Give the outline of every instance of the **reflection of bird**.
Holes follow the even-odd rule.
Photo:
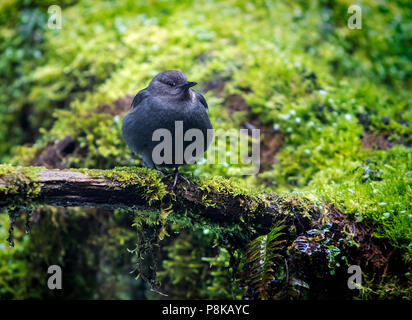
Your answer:
[[[185,159],[183,152],[192,141],[184,141],[184,134],[190,129],[200,129],[203,135],[203,147],[202,154],[208,148],[207,130],[213,128],[206,111],[208,107],[206,102],[203,96],[190,88],[198,83],[194,82],[188,82],[184,74],[176,70],[169,70],[160,73],[153,78],[148,87],[137,93],[132,103],[132,110],[123,118],[122,131],[124,139],[129,147],[133,152],[142,156],[143,165],[156,168],[156,166],[165,167],[175,167],[174,173],[175,177],[173,187],[175,187],[179,175],[178,167],[186,162],[178,159]],[[153,149],[160,143],[157,139],[153,139],[153,133],[158,129],[167,129],[171,133],[172,139],[172,146],[168,150],[172,150],[171,162],[167,164],[157,163],[153,157]],[[178,133],[174,131],[177,120],[183,125],[183,132]],[[175,141],[183,141],[183,148],[178,148],[178,151],[175,150]]]

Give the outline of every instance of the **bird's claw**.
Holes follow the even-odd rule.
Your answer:
[[[177,184],[179,177],[186,182],[189,187],[190,185],[190,181],[181,174],[179,173],[177,169],[172,173],[168,174],[164,177],[174,176],[174,181],[171,190],[174,190]]]
[[[175,188],[179,177],[187,183],[188,187],[190,187],[190,181],[178,172],[175,173],[174,182],[172,187],[172,191]]]
[[[167,173],[167,174],[160,170],[156,168],[158,173],[164,176],[164,178],[169,178],[167,177],[173,176],[174,178],[173,184],[171,190],[174,190],[177,184],[178,179],[180,178],[185,181],[189,188],[191,186],[190,181],[181,174],[179,173],[178,169],[175,169],[175,171],[171,173]]]
[[[154,168],[157,172],[157,174],[162,175],[166,177],[170,175],[168,174],[167,174],[157,167],[155,165]]]

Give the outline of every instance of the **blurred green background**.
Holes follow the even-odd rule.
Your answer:
[[[180,69],[190,80],[200,82],[195,89],[204,94],[210,109],[209,115],[216,130],[252,126],[262,129],[261,171],[258,175],[234,178],[254,188],[264,188],[268,191],[303,193],[333,203],[349,216],[374,226],[377,231],[373,236],[387,240],[407,263],[411,263],[412,179],[412,109],[411,105],[412,7],[410,1],[356,1],[362,7],[362,30],[348,29],[348,8],[353,1],[254,1],[58,1],[2,0],[0,6],[0,162],[18,165],[41,165],[50,168],[96,168],[107,169],[119,166],[139,165],[140,161],[131,154],[121,136],[121,119],[129,110],[131,100],[160,70]],[[136,246],[136,232],[131,214],[93,209],[72,208],[66,210],[46,207],[34,211],[31,237],[16,230],[16,248],[9,248],[6,241],[9,224],[7,214],[0,215],[0,255],[0,299],[41,298],[82,298],[127,299],[162,298],[149,290],[147,284],[129,273],[135,257],[126,250]],[[205,230],[190,230],[173,225],[173,235],[163,240],[159,275],[170,298],[240,298],[243,293],[230,281],[232,274],[230,256],[224,247],[213,246],[214,238]],[[44,287],[45,271],[50,264],[63,265],[65,293],[52,293]],[[230,176],[230,168],[223,165],[201,164],[184,168],[186,173],[198,176]],[[405,296],[405,292],[397,290],[396,282],[377,284],[365,297],[383,297]],[[62,8],[62,29],[48,29],[48,6],[56,4]]]

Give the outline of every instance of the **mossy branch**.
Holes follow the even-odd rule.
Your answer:
[[[122,167],[109,170],[75,169],[60,170],[56,169],[51,170],[40,167],[16,167],[8,165],[0,165],[0,206],[27,207],[39,204],[66,207],[71,206],[98,207],[110,209],[145,209],[162,211],[166,205],[167,210],[190,220],[193,224],[197,223],[217,226],[222,229],[229,230],[228,236],[235,225],[239,227],[241,237],[236,239],[237,245],[242,247],[256,235],[266,233],[281,219],[285,227],[285,239],[292,244],[291,249],[307,254],[319,247],[323,237],[310,235],[327,231],[330,235],[330,241],[341,247],[340,251],[350,253],[353,262],[377,270],[382,270],[388,263],[386,256],[389,246],[372,238],[373,231],[365,223],[357,223],[349,219],[332,205],[300,195],[293,194],[279,195],[250,190],[228,179],[217,177],[209,179],[192,178],[188,186],[183,180],[172,190],[173,178],[162,175],[153,170],[134,167]]]
[[[74,169],[61,170],[55,169],[46,169],[42,167],[17,167],[6,165],[0,165],[0,205],[14,204],[20,206],[25,206],[33,203],[64,207],[73,206],[101,207],[110,209],[129,208],[158,209],[162,200],[166,198],[172,202],[174,210],[182,210],[201,211],[203,216],[219,221],[230,221],[235,222],[247,217],[266,222],[270,225],[274,215],[283,210],[279,207],[281,198],[274,195],[261,194],[247,190],[227,179],[217,177],[205,180],[193,178],[189,186],[182,180],[173,191],[171,188],[173,181],[172,177],[165,177],[153,170],[143,168],[125,167],[108,170]]]
[[[162,202],[170,202],[173,212],[185,212],[189,211],[216,223],[230,223],[249,222],[255,226],[260,226],[270,228],[275,220],[288,214],[300,213],[297,224],[303,231],[309,227],[304,220],[318,220],[332,212],[325,207],[321,210],[316,208],[312,202],[302,197],[288,195],[282,196],[250,190],[228,179],[217,177],[206,179],[192,178],[189,186],[181,180],[174,190],[171,189],[173,178],[164,176],[151,169],[132,167],[123,167],[110,170],[75,169],[59,170],[55,169],[51,170],[40,167],[17,167],[6,165],[0,165],[0,205],[4,206],[12,204],[23,207],[33,204],[41,204],[65,207],[74,206],[100,207],[109,209],[124,208],[160,209]]]

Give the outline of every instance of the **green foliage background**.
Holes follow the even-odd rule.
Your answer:
[[[215,128],[238,128],[246,121],[254,119],[284,136],[283,143],[272,164],[264,164],[261,174],[236,179],[252,187],[281,192],[299,192],[315,199],[324,199],[337,205],[345,213],[376,228],[375,237],[385,239],[410,263],[412,247],[411,221],[412,213],[412,110],[411,105],[412,8],[409,1],[359,1],[362,11],[362,30],[352,30],[347,27],[349,1],[153,1],[57,1],[62,8],[62,30],[47,29],[48,7],[55,1],[5,0],[0,5],[0,162],[27,165],[46,147],[69,136],[74,140],[74,151],[62,158],[63,167],[109,168],[139,164],[127,148],[121,136],[121,120],[128,109],[116,110],[116,102],[144,88],[155,74],[166,69],[180,69],[189,79],[199,82],[210,107],[210,116]],[[38,284],[48,260],[59,259],[61,265],[74,267],[71,298],[160,298],[141,282],[113,279],[112,284],[126,283],[110,290],[90,290],[102,286],[97,277],[107,274],[121,278],[125,267],[133,258],[130,254],[121,268],[114,263],[124,252],[126,244],[132,249],[134,231],[119,228],[121,217],[106,217],[95,231],[67,231],[62,227],[90,223],[86,217],[94,215],[77,208],[59,218],[54,209],[46,208],[40,214],[46,216],[39,225],[35,224],[31,238],[18,234],[17,248],[11,250],[4,241],[0,248],[0,298],[48,297]],[[163,270],[161,274],[172,298],[241,298],[241,293],[229,280],[232,272],[227,249],[218,246],[212,250],[213,239],[207,232],[186,230],[177,237],[166,237],[163,246]],[[201,164],[186,168],[186,172],[198,176],[230,176],[230,167]],[[389,147],[365,147],[361,138],[364,134],[384,140]],[[234,95],[242,97],[248,107],[232,112],[229,101]],[[365,296],[391,297],[396,290],[383,290],[387,282]],[[6,215],[0,215],[0,238],[6,239],[8,226]],[[73,266],[74,252],[78,254],[78,266]],[[44,221],[54,220],[55,230]],[[42,240],[40,228],[47,230]],[[57,234],[50,240],[49,230]]]

